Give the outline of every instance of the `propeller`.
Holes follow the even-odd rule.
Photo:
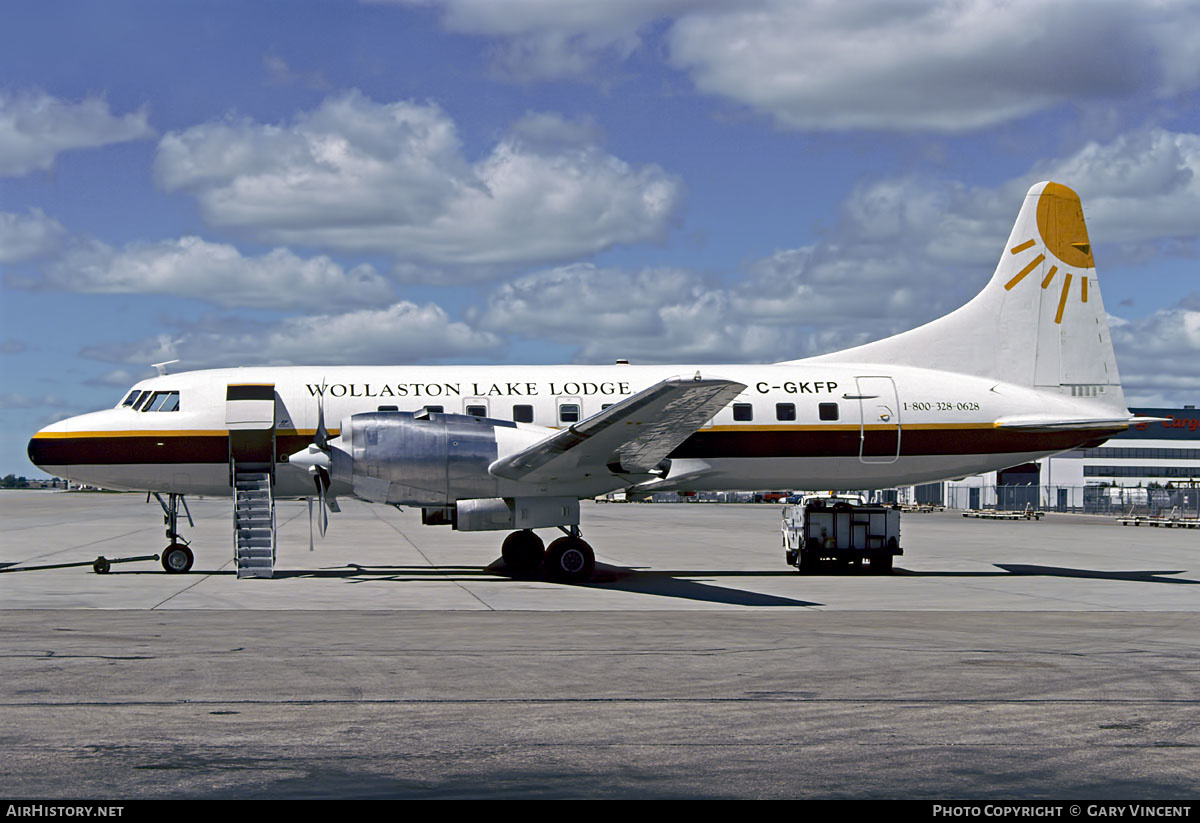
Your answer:
[[[323,406],[324,384],[318,398],[318,423],[313,442],[303,450],[289,456],[289,463],[303,467],[312,475],[320,512],[319,527],[322,538],[326,534],[328,523],[328,511],[340,511],[333,497],[328,494],[331,482],[330,471],[332,467],[332,452],[329,442],[329,435],[325,424]]]

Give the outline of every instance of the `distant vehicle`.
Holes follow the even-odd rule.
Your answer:
[[[810,495],[803,498],[799,504],[783,508],[781,528],[786,561],[798,568],[801,573],[812,573],[828,569],[864,569],[877,574],[889,574],[893,567],[893,557],[903,553],[900,544],[900,511],[890,506],[865,504],[857,495]]]

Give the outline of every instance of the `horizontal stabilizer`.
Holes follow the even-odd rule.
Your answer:
[[[488,471],[494,476],[529,482],[560,482],[582,479],[597,472],[648,475],[680,444],[699,429],[746,388],[744,384],[720,378],[705,378],[698,373],[693,377],[669,378],[529,447],[493,462]]]
[[[1077,418],[1069,419],[1039,415],[1023,415],[997,420],[995,424],[997,428],[1022,431],[1042,431],[1108,429],[1123,429],[1135,423],[1154,422],[1155,418],[1144,418],[1129,416],[1106,418]]]

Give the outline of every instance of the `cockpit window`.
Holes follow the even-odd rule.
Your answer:
[[[152,392],[148,391],[142,391],[133,403],[131,407],[135,410],[140,410],[144,402],[151,396]]]
[[[134,402],[140,394],[140,390],[134,389],[130,393],[121,404],[121,408],[132,406]]]
[[[156,393],[142,406],[141,411],[145,412],[158,411],[166,412],[179,410],[179,391],[161,391]]]

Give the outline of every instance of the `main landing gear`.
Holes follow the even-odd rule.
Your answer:
[[[584,583],[591,579],[595,565],[595,555],[590,545],[582,539],[578,526],[560,527],[565,535],[553,541],[547,550],[542,539],[529,529],[513,532],[503,541],[502,556],[508,569],[517,577],[528,577],[534,575],[541,568],[551,580],[564,583]]]
[[[154,491],[153,495],[164,511],[165,536],[171,541],[161,554],[161,562],[165,571],[170,574],[179,574],[188,572],[193,565],[194,555],[188,546],[188,542],[178,532],[178,511],[180,503],[189,523],[194,529],[194,524],[183,495],[172,493],[167,494],[167,501],[163,500],[159,493]]]

